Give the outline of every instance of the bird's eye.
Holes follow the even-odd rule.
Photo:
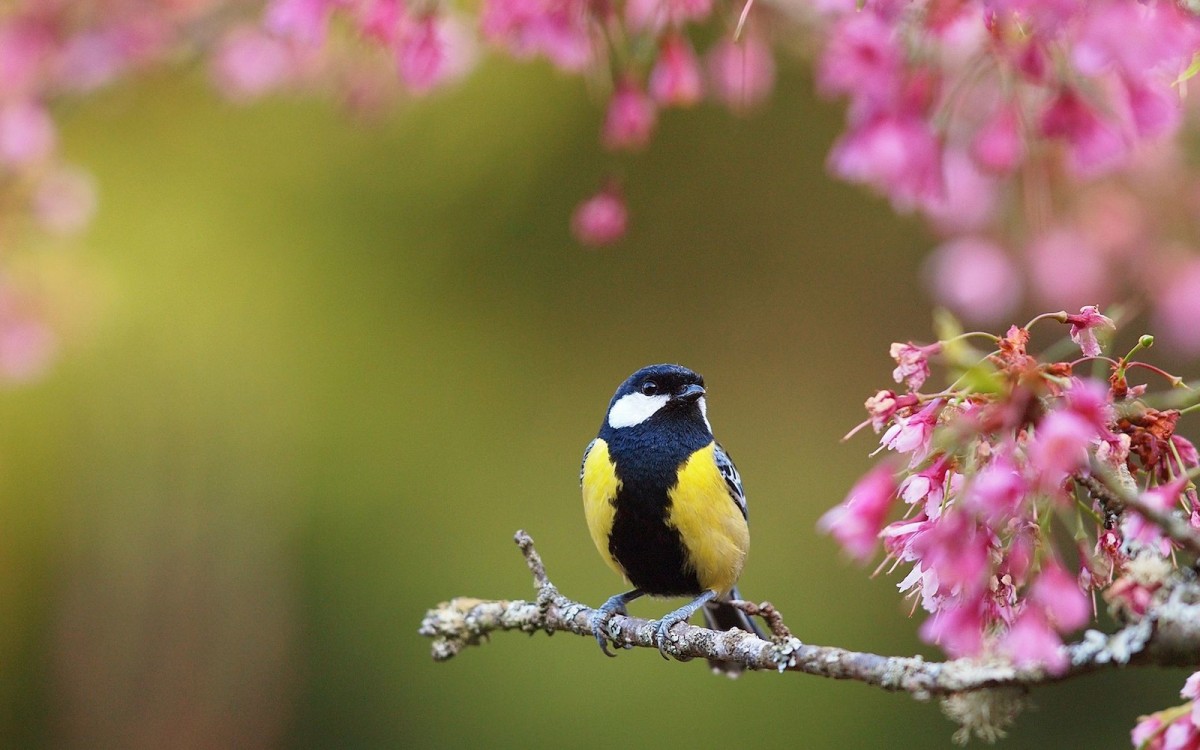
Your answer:
[[[647,381],[641,385],[641,394],[648,396],[654,396],[658,391],[658,385],[653,381]]]

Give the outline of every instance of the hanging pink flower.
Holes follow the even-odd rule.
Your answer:
[[[613,150],[634,150],[642,148],[648,143],[657,121],[657,112],[654,103],[634,80],[628,78],[618,83],[610,99],[608,111],[604,124],[603,137],[606,147]]]
[[[1079,314],[1068,314],[1065,321],[1070,324],[1070,337],[1081,349],[1085,356],[1098,356],[1102,350],[1096,338],[1096,329],[1103,329],[1113,330],[1115,326],[1111,319],[1101,314],[1097,306],[1089,305],[1081,308]]]
[[[658,104],[665,106],[692,106],[702,98],[702,83],[699,63],[690,44],[684,37],[678,34],[669,36],[663,44],[657,60],[650,74],[648,89],[651,96]]]
[[[725,36],[707,54],[707,66],[710,95],[735,112],[744,112],[761,104],[770,95],[775,83],[775,62],[771,50],[758,34],[750,33],[738,42]]]
[[[627,230],[628,214],[624,200],[616,186],[610,185],[580,204],[575,211],[571,222],[572,232],[582,244],[599,247],[611,244],[623,238]]]
[[[828,511],[818,520],[818,528],[834,537],[846,552],[864,563],[872,557],[879,544],[879,536],[890,508],[897,496],[897,488],[891,468],[885,464],[880,464],[870,471],[855,484],[842,503]]]

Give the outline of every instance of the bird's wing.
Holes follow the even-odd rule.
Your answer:
[[[731,458],[719,444],[715,444],[714,456],[717,466],[732,498],[739,508],[743,516],[748,518],[747,504],[740,476]]]
[[[579,476],[580,483],[582,487],[586,464],[588,456],[599,438],[592,440],[587,446],[582,458]]]

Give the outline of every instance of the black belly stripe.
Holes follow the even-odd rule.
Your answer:
[[[615,518],[609,538],[609,551],[624,569],[631,583],[649,594],[661,596],[697,595],[703,591],[694,571],[688,568],[681,538],[676,530],[666,525],[664,517],[667,504],[664,492],[663,500],[658,504],[660,511],[648,514],[636,511],[639,506],[645,508],[642,502],[617,502]]]
[[[615,513],[608,546],[610,554],[620,563],[631,583],[648,594],[660,596],[696,596],[703,592],[694,570],[688,565],[682,540],[679,532],[665,523],[670,501],[668,491],[677,482],[677,470],[692,454],[713,440],[702,421],[695,425],[672,425],[669,440],[651,419],[650,423],[620,430],[602,429],[600,435],[608,444],[615,471],[622,483],[614,503]]]
[[[672,477],[624,481],[617,498],[614,521],[609,540],[609,551],[625,570],[631,583],[649,594],[661,596],[698,595],[702,590],[694,571],[688,566],[682,538],[677,530],[667,525],[666,518],[670,503],[667,483]]]

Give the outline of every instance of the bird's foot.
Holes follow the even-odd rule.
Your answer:
[[[673,627],[681,622],[686,622],[687,616],[681,618],[677,617],[678,611],[669,614],[659,621],[658,625],[655,632],[655,641],[661,656],[666,660],[669,660],[670,653],[668,644],[671,640],[669,632]]]
[[[608,621],[614,614],[627,615],[626,604],[640,596],[643,592],[636,590],[612,596],[599,608],[595,610],[589,622],[592,632],[604,654],[610,657],[617,656],[609,650],[608,645],[611,637],[607,630]]]
[[[669,659],[670,653],[668,643],[673,641],[670,635],[670,630],[679,623],[685,623],[700,608],[712,600],[716,599],[718,595],[716,591],[708,590],[691,602],[664,616],[658,623],[655,634],[655,640],[657,647],[664,659]]]

